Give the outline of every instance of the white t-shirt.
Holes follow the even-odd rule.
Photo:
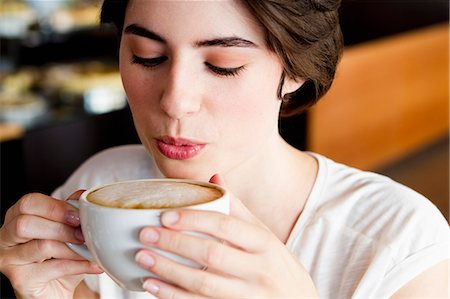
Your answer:
[[[318,175],[305,207],[286,243],[288,249],[296,255],[310,274],[321,298],[388,298],[407,282],[425,270],[441,261],[449,258],[449,225],[438,209],[428,200],[416,192],[385,177],[374,173],[361,171],[332,161],[316,153],[309,153],[318,160]],[[129,145],[112,148],[102,152],[89,159],[68,179],[66,183],[54,192],[53,197],[64,199],[77,189],[86,189],[101,184],[123,180],[162,177],[153,160],[142,145]],[[150,294],[121,290],[106,274],[101,275],[87,275],[86,280],[89,287],[100,293],[101,298],[153,298]]]

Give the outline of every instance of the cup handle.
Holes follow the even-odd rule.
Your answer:
[[[80,245],[67,242],[66,245],[72,250],[81,256],[90,261],[95,261],[95,260],[91,253],[85,244]]]
[[[86,259],[90,261],[95,261],[95,260],[91,253],[85,244],[75,244],[67,242],[66,245],[75,252],[80,255]],[[67,200],[66,202],[76,208],[79,209],[79,201],[77,200]]]

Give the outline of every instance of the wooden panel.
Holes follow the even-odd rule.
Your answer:
[[[448,133],[449,127],[449,35],[448,24],[423,29],[392,37],[347,48],[338,70],[336,79],[329,93],[310,111],[308,139],[309,149],[341,162],[363,169],[376,169],[405,155]]]

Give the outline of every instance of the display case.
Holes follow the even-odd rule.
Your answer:
[[[74,119],[87,114],[99,114],[121,109],[126,106],[126,100],[121,83],[117,65],[117,38],[113,28],[98,25],[98,17],[99,5],[98,1],[53,0],[49,1],[34,0],[20,1],[10,1],[2,0],[0,8],[0,47],[1,52],[0,75],[0,121],[22,124],[27,130],[61,121]]]

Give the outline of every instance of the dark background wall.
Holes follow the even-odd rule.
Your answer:
[[[448,22],[449,18],[449,1],[445,0],[342,0],[340,10],[340,20],[345,42],[347,46],[415,29],[442,22]]]

